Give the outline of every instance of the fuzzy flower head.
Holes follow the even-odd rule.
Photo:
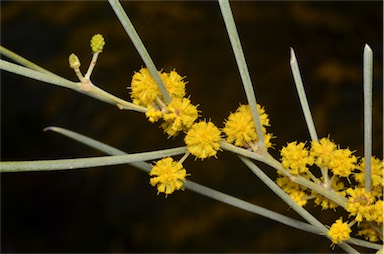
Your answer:
[[[185,98],[179,99],[181,98],[174,98],[171,102],[167,107],[167,109],[163,116],[164,122],[162,126],[165,132],[170,136],[175,136],[181,131],[185,132],[189,130],[194,122],[198,117],[198,111],[196,106],[192,105],[189,99]]]
[[[146,68],[141,68],[139,72],[135,72],[132,78],[131,87],[131,98],[133,99],[133,103],[139,105],[147,107],[151,106],[160,95],[161,97],[161,93],[156,82],[152,77],[148,69]]]
[[[371,227],[368,223],[361,223],[357,226],[360,228],[357,235],[359,236],[363,236],[365,239],[370,241],[371,242],[375,242],[379,241],[379,232],[378,232]]]
[[[315,159],[315,164],[319,167],[328,167],[329,164],[331,159],[334,152],[337,148],[336,144],[332,142],[329,138],[323,138],[318,141],[320,142],[312,141],[311,144],[311,151],[310,149],[311,154]]]
[[[290,143],[285,147],[281,150],[282,161],[282,165],[287,169],[290,169],[290,173],[293,175],[303,174],[307,172],[308,172],[308,166],[312,165],[314,161],[312,156],[310,156],[309,152],[304,146],[306,145],[303,143],[298,143],[298,145],[296,141]]]
[[[169,73],[164,73],[164,71],[161,75],[162,80],[167,89],[170,94],[171,98],[181,98],[185,96],[186,94],[185,90],[185,86],[188,82],[184,81],[184,77],[182,77],[174,70]]]
[[[225,123],[225,126],[222,131],[226,134],[228,143],[233,143],[237,146],[243,147],[247,147],[249,143],[258,141],[258,139],[252,116],[251,110],[249,105],[241,105],[236,111],[235,113],[231,113]],[[271,147],[272,145],[270,142],[272,135],[266,133],[265,127],[269,126],[269,120],[268,116],[265,112],[264,108],[257,104],[258,111],[260,116],[261,123],[263,127],[263,131],[267,148]]]
[[[152,169],[150,173],[149,172],[150,176],[154,176],[150,180],[150,184],[153,186],[157,186],[158,193],[162,192],[166,194],[166,195],[171,194],[176,190],[183,189],[183,182],[185,182],[187,174],[181,163],[175,162],[172,158],[168,157],[158,161]]]
[[[192,154],[198,158],[203,159],[213,156],[216,156],[217,152],[220,148],[221,133],[219,129],[211,122],[201,121],[193,124],[191,128],[187,133],[184,140],[187,146],[188,151]]]
[[[328,232],[328,234],[331,238],[332,242],[335,244],[339,244],[344,241],[349,239],[350,237],[351,229],[349,225],[345,222],[343,224],[342,219],[341,217],[340,219],[336,220],[336,222],[332,224]]]
[[[373,221],[377,223],[378,224],[382,224],[384,215],[383,212],[383,200],[377,200],[374,204],[370,206],[370,211],[366,217],[367,221]]]
[[[343,177],[348,177],[356,167],[357,158],[355,157],[349,149],[336,149],[331,156],[330,161],[329,159],[328,165],[329,169],[331,169],[334,174]]]
[[[100,34],[96,34],[91,38],[90,45],[93,53],[100,52],[102,52],[104,47],[105,43],[103,36]]]
[[[350,214],[350,216],[356,216],[355,221],[360,222],[365,218],[369,220],[371,220],[372,216],[372,210],[375,207],[371,205],[374,203],[375,199],[371,193],[370,192],[366,192],[364,188],[350,188],[346,190],[346,192],[349,196],[348,201],[345,208]]]
[[[139,105],[146,107],[152,106],[153,104],[157,104],[156,99],[164,100],[163,99],[161,92],[156,82],[151,75],[147,68],[140,68],[139,72],[135,72],[132,78],[131,85],[131,97],[134,104]],[[158,72],[160,76],[172,99],[177,98],[181,98],[185,96],[185,86],[186,82],[183,81],[183,78],[174,71],[170,73],[164,73]]]
[[[159,109],[156,108],[152,106],[148,106],[148,110],[145,114],[149,121],[153,123],[156,122],[163,117],[163,112]]]
[[[320,142],[314,141],[311,142],[311,147],[310,154],[314,157],[314,161],[317,166],[321,168],[325,167],[331,170],[333,174],[339,177],[349,177],[357,167],[357,160],[356,156],[352,155],[352,151],[348,149],[343,149],[337,148],[337,145],[328,138],[323,138],[318,141]]]

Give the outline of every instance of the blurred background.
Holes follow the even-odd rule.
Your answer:
[[[324,237],[310,234],[218,202],[186,190],[177,192],[166,198],[149,185],[149,175],[127,165],[59,172],[1,173],[1,252],[329,252],[331,242]],[[284,2],[236,1],[231,4],[258,101],[269,114],[275,146],[270,152],[278,159],[280,149],[289,142],[310,140],[297,96],[289,64],[289,47],[295,49],[319,137],[329,136],[343,148],[354,150],[356,156],[363,156],[362,49],[367,42],[374,51],[373,146],[375,155],[382,159],[383,85],[383,1],[317,2]],[[182,137],[168,139],[157,124],[150,124],[141,113],[120,110],[110,105],[70,90],[2,72],[1,81],[1,160],[26,160],[72,158],[103,155],[101,153],[57,134],[41,131],[48,126],[58,126],[84,134],[130,153],[175,147],[183,144]],[[76,81],[76,77],[67,60],[70,53],[76,53],[81,61],[83,74],[91,58],[89,40],[96,33],[104,34],[106,45],[92,76],[92,82],[116,96],[129,100],[129,89],[132,74],[144,65],[141,59],[108,3],[103,1],[1,1],[1,45],[66,78]],[[123,5],[158,68],[168,72],[174,69],[188,81],[187,90],[193,103],[199,105],[203,117],[222,127],[224,119],[246,100],[218,3],[213,1],[132,2],[124,1]],[[191,157],[184,163],[191,180],[294,218],[300,219],[288,206],[277,197],[235,156],[222,151],[217,157],[198,162]],[[308,210],[329,226],[341,215],[341,211],[321,211],[310,203]],[[270,177],[276,177],[273,168],[257,163]]]

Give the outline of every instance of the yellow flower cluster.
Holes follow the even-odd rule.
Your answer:
[[[362,158],[359,162],[349,149],[341,149],[332,141],[328,138],[323,138],[316,142],[311,142],[311,148],[305,148],[305,143],[292,142],[281,149],[281,161],[283,166],[291,175],[295,176],[299,175],[314,182],[327,190],[338,194],[349,199],[344,208],[348,212],[350,217],[354,217],[354,221],[358,222],[358,228],[362,229],[357,233],[370,240],[378,240],[379,236],[377,232],[367,222],[373,223],[381,227],[383,220],[383,162],[373,156],[371,159],[372,183],[372,189],[369,193],[365,189],[365,158]],[[339,205],[333,201],[328,199],[317,193],[293,182],[286,175],[279,175],[276,181],[279,186],[294,200],[301,206],[306,205],[309,199],[314,199],[314,205],[320,205],[322,209],[335,209]],[[334,223],[328,233],[335,245],[345,240],[349,239],[349,235],[351,231],[350,227],[340,219]],[[357,184],[351,184],[350,176],[353,176]],[[323,173],[321,177],[315,177],[315,175],[319,176],[320,172]]]
[[[365,158],[358,160],[351,150],[338,147],[329,137],[307,143],[294,141],[282,148],[280,152],[282,165],[292,177],[303,177],[328,191],[335,193],[348,200],[344,206],[345,210],[352,219],[351,223],[343,222],[342,217],[332,224],[327,233],[333,244],[339,244],[349,239],[352,231],[351,226],[357,222],[358,235],[364,237],[370,241],[377,241],[382,237],[375,227],[381,227],[383,222],[383,162],[373,156],[371,159],[372,179],[372,190],[368,192],[365,188]],[[185,134],[184,141],[189,151],[179,162],[170,157],[157,161],[150,172],[150,184],[157,188],[158,193],[162,192],[167,196],[177,190],[184,189],[183,185],[188,174],[181,163],[191,154],[201,160],[211,157],[216,157],[222,138],[221,130],[210,121],[198,121],[199,115],[197,108],[186,95],[185,86],[187,82],[175,71],[167,72],[158,72],[171,98],[170,102],[165,101],[154,79],[146,68],[142,68],[139,72],[134,73],[131,84],[131,96],[133,103],[147,108],[145,115],[152,124],[162,119],[161,127],[169,137],[173,137],[181,133]],[[225,121],[222,130],[227,142],[257,152],[261,143],[257,134],[249,105],[240,105],[235,112],[230,114]],[[339,204],[304,186],[296,183],[286,175],[280,174],[275,182],[300,206],[306,206],[310,199],[323,210],[328,209],[336,210]],[[270,125],[268,115],[262,106],[256,105],[260,116],[266,149],[272,146],[271,140],[273,135],[266,130]],[[354,180],[356,184],[350,181]]]
[[[344,208],[353,219],[352,223],[343,222],[341,218],[331,225],[328,234],[333,244],[339,244],[349,239],[352,231],[350,226],[357,222],[358,234],[371,241],[377,241],[380,237],[379,233],[375,231],[371,224],[380,226],[383,222],[383,189],[383,162],[372,156],[372,191],[368,192],[365,189],[365,159],[358,160],[351,150],[339,148],[329,137],[321,139],[317,142],[308,142],[310,147],[306,147],[306,143],[294,141],[281,149],[281,163],[291,176],[303,177],[308,180],[312,181],[326,190],[336,193],[348,200]],[[172,158],[168,157],[156,162],[150,173],[150,184],[157,188],[158,193],[163,192],[166,196],[177,190],[183,189],[183,185],[188,175],[182,164],[189,153],[202,160],[217,155],[222,139],[221,130],[209,121],[198,121],[199,113],[196,106],[186,97],[185,86],[187,82],[175,70],[169,73],[158,72],[171,97],[171,101],[167,103],[164,99],[156,83],[146,68],[142,68],[133,75],[131,86],[131,96],[133,103],[147,108],[146,116],[151,123],[162,120],[161,126],[169,137],[184,133],[184,141],[189,152],[180,161],[176,161]],[[235,112],[230,114],[224,123],[223,133],[227,142],[237,146],[257,151],[260,144],[249,105],[240,105]],[[322,209],[336,209],[339,204],[302,185],[296,184],[287,175],[279,174],[276,182],[299,206],[307,205],[309,200],[313,200],[315,205],[321,206]],[[258,112],[260,117],[266,148],[271,147],[272,134],[266,131],[270,125],[268,116],[261,106],[257,105]],[[352,186],[350,177],[354,179],[357,184]]]
[[[157,186],[158,193],[162,192],[166,194],[166,195],[171,194],[176,190],[183,189],[183,182],[185,182],[187,174],[181,163],[175,162],[172,158],[168,157],[158,161],[152,169],[149,176],[154,176],[150,180],[150,184],[153,186]]]
[[[194,155],[198,158],[204,159],[208,157],[215,156],[217,152],[220,148],[221,133],[219,129],[211,122],[200,121],[202,122],[195,123],[192,127],[188,132],[185,138],[185,142],[187,146],[189,152]]]
[[[282,162],[282,166],[283,164],[284,168],[290,169],[290,174],[295,175],[301,174],[303,175],[308,172],[308,166],[309,166],[313,165],[314,161],[313,157],[311,156],[310,155],[308,150],[304,148],[305,144],[306,143],[299,143],[298,145],[296,141],[290,143],[285,147],[281,150]]]
[[[360,230],[359,230],[357,235],[359,236],[363,236],[366,240],[368,240],[372,242],[378,242],[380,237],[379,232],[378,232],[374,229],[373,229],[369,223],[365,222],[361,223],[359,225]]]
[[[136,72],[133,76],[131,84],[131,97],[134,104],[146,107],[148,110],[146,116],[150,122],[156,122],[161,119],[165,120],[161,126],[169,136],[176,136],[181,132],[185,132],[189,130],[198,117],[198,113],[197,106],[193,105],[189,99],[184,97],[186,95],[185,88],[186,83],[180,75],[176,71],[172,71],[169,73],[159,72],[161,79],[168,91],[172,100],[167,106],[156,82],[151,75],[147,68],[141,68],[139,72]]]
[[[366,158],[358,159],[350,149],[341,149],[329,137],[310,142],[307,148],[306,143],[294,141],[281,149],[281,164],[286,171],[281,170],[275,182],[300,206],[306,206],[309,200],[313,200],[315,205],[321,206],[322,210],[329,209],[335,210],[341,204],[352,220],[349,224],[340,218],[330,226],[327,234],[334,245],[350,239],[351,227],[356,224],[358,231],[357,235],[373,242],[383,238],[379,229],[383,226],[383,171],[384,162],[374,157],[371,158],[371,188],[367,189],[365,181]],[[191,154],[202,160],[211,157],[215,157],[220,149],[222,138],[221,130],[210,121],[197,121],[199,114],[197,107],[191,103],[190,97],[186,97],[186,80],[174,70],[168,73],[159,70],[158,74],[168,93],[170,98],[165,99],[157,84],[147,68],[142,68],[132,76],[130,95],[133,103],[146,108],[145,115],[152,124],[162,119],[161,127],[170,138],[183,133],[188,152],[178,162],[169,156],[155,162],[150,172],[150,184],[157,188],[157,193],[165,193],[166,196],[173,193],[177,190],[184,190],[183,185],[189,175],[182,165],[183,161]],[[261,154],[272,146],[271,140],[274,136],[266,130],[270,125],[268,115],[263,107],[257,104],[257,110],[260,118],[264,143],[260,142],[254,123],[250,105],[240,105],[225,121],[222,130],[227,142],[236,146],[245,148]],[[81,63],[76,54],[71,54],[68,60],[81,82],[88,81],[100,52],[102,52],[105,42],[102,35],[97,34],[92,37],[90,44],[93,54],[92,61],[84,77],[79,70]],[[303,181],[311,181],[317,185],[313,190],[299,184],[294,179]],[[339,195],[340,200],[335,197],[331,200],[321,195],[319,189]]]
[[[353,152],[348,149],[338,149],[335,143],[334,143],[328,138],[323,138],[318,142],[311,142],[311,156],[313,156],[315,160],[315,164],[320,168],[324,167],[328,168],[332,170],[333,174],[342,177],[348,177],[356,167],[357,159],[354,155],[352,155]]]
[[[187,146],[188,152],[197,158],[204,159],[212,156],[216,156],[218,150],[220,150],[221,132],[212,122],[201,121],[196,123],[199,114],[196,106],[191,103],[190,99],[185,97],[186,93],[185,88],[186,83],[183,78],[174,70],[169,73],[159,72],[160,77],[171,97],[171,102],[167,104],[164,99],[158,86],[147,68],[141,68],[139,72],[134,73],[131,83],[131,96],[133,103],[147,108],[146,116],[151,123],[163,120],[161,126],[170,137],[183,133],[187,134],[184,139]],[[187,174],[185,170],[180,162],[176,162],[171,158],[167,158],[157,162],[149,175],[157,177],[151,178],[150,182],[153,186],[157,186],[158,192],[163,192],[167,195],[181,188]]]
[[[348,201],[345,209],[353,216],[358,223],[359,230],[358,235],[364,236],[367,240],[375,242],[382,238],[376,229],[375,231],[371,224],[382,227],[384,214],[383,213],[383,170],[384,162],[374,157],[371,157],[371,191],[367,192],[365,188],[365,165],[366,159],[362,158],[356,169],[356,172],[353,173],[353,177],[357,183],[354,187],[351,187],[346,190]]]
[[[346,190],[349,197],[348,202],[346,206],[346,210],[350,213],[351,216],[355,216],[355,220],[358,222],[362,222],[364,218],[367,221],[373,221],[379,224],[383,222],[383,200],[376,200],[376,199],[371,192],[366,192],[365,188],[350,188]]]
[[[328,232],[328,234],[331,238],[331,239],[334,244],[338,244],[350,238],[351,229],[349,225],[345,222],[343,223],[341,218],[337,220],[336,221],[336,222],[332,224]]]
[[[170,137],[178,135],[180,133],[185,133],[185,142],[190,153],[198,158],[203,159],[216,155],[218,150],[220,150],[221,132],[212,122],[208,122],[203,121],[195,123],[199,116],[197,106],[191,104],[190,98],[185,98],[186,93],[185,88],[186,83],[183,78],[174,70],[169,73],[159,72],[161,79],[169,93],[172,100],[169,104],[166,103],[155,81],[147,68],[141,68],[139,72],[134,73],[131,83],[131,96],[133,103],[147,108],[146,116],[150,122],[154,123],[162,119],[164,122],[160,125]],[[227,137],[227,141],[236,145],[248,148],[253,148],[257,147],[258,138],[252,117],[249,105],[241,105],[235,112],[231,114],[226,121],[223,130]],[[271,142],[272,134],[267,133],[266,129],[269,125],[269,119],[263,108],[259,105],[257,105],[260,118],[263,128],[265,142],[267,148],[272,146]]]
[[[100,34],[96,34],[91,38],[90,45],[93,53],[100,52],[102,52],[104,47],[105,43],[103,36]]]
[[[184,78],[179,75],[175,70],[169,73],[159,72],[163,82],[170,94],[172,100],[168,105],[165,103],[157,84],[150,74],[147,68],[143,68],[138,72],[133,75],[131,86],[131,96],[133,103],[147,108],[146,116],[150,122],[156,122],[161,119],[164,121],[161,126],[170,137],[175,136],[182,132],[186,134],[185,141],[189,152],[198,158],[203,159],[216,155],[220,147],[221,131],[211,122],[201,122],[195,123],[199,115],[196,105],[191,104],[190,98],[185,98],[185,83]]]
[[[189,98],[186,98],[185,86],[187,82],[175,70],[169,73],[163,72],[158,72],[161,79],[170,95],[171,99],[171,103],[166,103],[156,82],[151,75],[147,68],[142,68],[132,76],[130,96],[134,104],[148,108],[145,114],[149,121],[153,123],[162,120],[161,126],[169,137],[178,135],[180,133],[185,133],[184,140],[189,153],[202,160],[213,156],[216,157],[217,153],[220,149],[221,134],[221,130],[211,122],[202,121],[196,122],[199,116],[199,113],[196,106],[192,104]],[[255,151],[259,143],[250,108],[248,105],[241,105],[234,113],[230,114],[225,123],[223,130],[227,137],[227,141],[241,147],[251,148]],[[181,165],[170,162],[171,158],[165,161],[159,161],[153,169],[151,175],[155,174],[157,177],[151,179],[151,185],[158,185],[158,191],[168,194],[180,188],[182,181],[178,181],[178,184],[171,185],[164,179],[171,179],[170,174],[163,178],[161,175],[171,172],[177,177]],[[272,146],[271,142],[272,134],[267,133],[266,129],[269,125],[269,119],[264,109],[259,105],[257,105],[260,118],[263,128],[265,144],[267,148]]]
[[[160,90],[156,82],[151,75],[147,68],[141,68],[139,72],[135,72],[132,78],[131,85],[131,97],[134,104],[146,107],[153,106],[159,106],[159,100],[164,101]],[[186,83],[180,75],[175,71],[171,71],[170,73],[158,72],[164,84],[169,92],[172,99],[177,98],[183,98],[185,95],[185,87]]]
[[[328,138],[322,138],[318,142],[312,141],[310,150],[306,149],[304,143],[291,142],[281,150],[282,162],[283,166],[287,169],[289,169],[292,175],[305,174],[309,170],[308,166],[316,165],[320,168],[326,168],[332,171],[333,175],[339,177],[348,177],[352,174],[353,170],[357,168],[357,158],[352,154],[353,152],[348,149],[341,149],[337,148],[336,144]]]
[[[256,130],[249,105],[240,105],[235,113],[231,113],[225,123],[223,130],[227,138],[226,139],[228,143],[232,143],[237,146],[242,147],[248,148],[253,146],[258,140]],[[266,147],[268,148],[272,146],[271,142],[272,134],[266,132],[266,127],[270,126],[268,116],[265,112],[264,108],[259,105],[257,105],[261,123],[263,127],[264,139],[265,139]]]
[[[379,240],[383,236],[374,228],[377,227],[382,228],[384,215],[383,212],[383,168],[384,162],[372,156],[371,161],[371,191],[367,191],[365,187],[365,158],[362,158],[353,173],[353,178],[356,180],[357,184],[348,188],[345,192],[348,199],[345,209],[349,214],[350,217],[354,217],[354,220],[358,222],[358,235],[363,236],[368,240],[374,242]]]
[[[349,149],[343,149],[337,148],[336,144],[328,138],[323,138],[316,142],[311,142],[311,148],[307,149],[304,143],[291,142],[287,146],[282,148],[281,153],[281,160],[284,168],[288,169],[290,174],[295,175],[300,175],[308,179],[312,177],[312,180],[320,182],[327,186],[327,188],[335,191],[345,197],[344,184],[339,180],[342,178],[347,178],[352,174],[357,181],[363,181],[364,158],[359,165],[357,159]],[[380,164],[382,169],[382,165],[379,160],[372,158],[372,178],[376,179],[373,184],[379,195],[383,193],[377,189],[382,187],[382,171],[380,168]],[[320,172],[320,168],[329,170],[333,175],[326,177],[331,177],[331,183],[325,183],[323,178],[319,179],[315,178],[312,173]],[[336,208],[328,203],[321,203],[320,201],[321,197],[317,196],[315,204],[321,204],[324,209],[331,208]],[[354,170],[360,170],[360,173],[354,173]],[[324,199],[324,202],[329,202],[329,200]],[[317,168],[312,169],[315,164]],[[310,171],[310,166],[313,172]]]
[[[165,122],[161,125],[162,127],[169,136],[176,136],[180,131],[187,132],[192,126],[195,121],[198,117],[198,111],[196,106],[192,105],[189,99],[185,98],[179,99],[181,98],[174,98],[171,102],[167,107],[165,113],[163,114],[163,118]]]

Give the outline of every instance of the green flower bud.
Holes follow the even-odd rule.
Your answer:
[[[91,38],[90,45],[92,49],[93,54],[94,53],[100,51],[98,52],[102,52],[103,48],[105,44],[105,42],[103,36],[100,34],[96,34]]]
[[[69,64],[72,69],[79,68],[81,64],[79,59],[73,52],[69,57]]]

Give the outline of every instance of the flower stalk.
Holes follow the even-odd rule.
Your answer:
[[[84,94],[88,95],[97,99],[116,106],[120,109],[131,110],[145,113],[147,109],[143,107],[134,104],[121,99],[95,86],[93,86],[91,90],[87,85],[86,89],[81,82],[74,82],[66,79],[59,76],[50,74],[50,73],[38,71],[33,69],[28,68],[0,59],[0,69],[26,77],[47,83],[71,89]]]

